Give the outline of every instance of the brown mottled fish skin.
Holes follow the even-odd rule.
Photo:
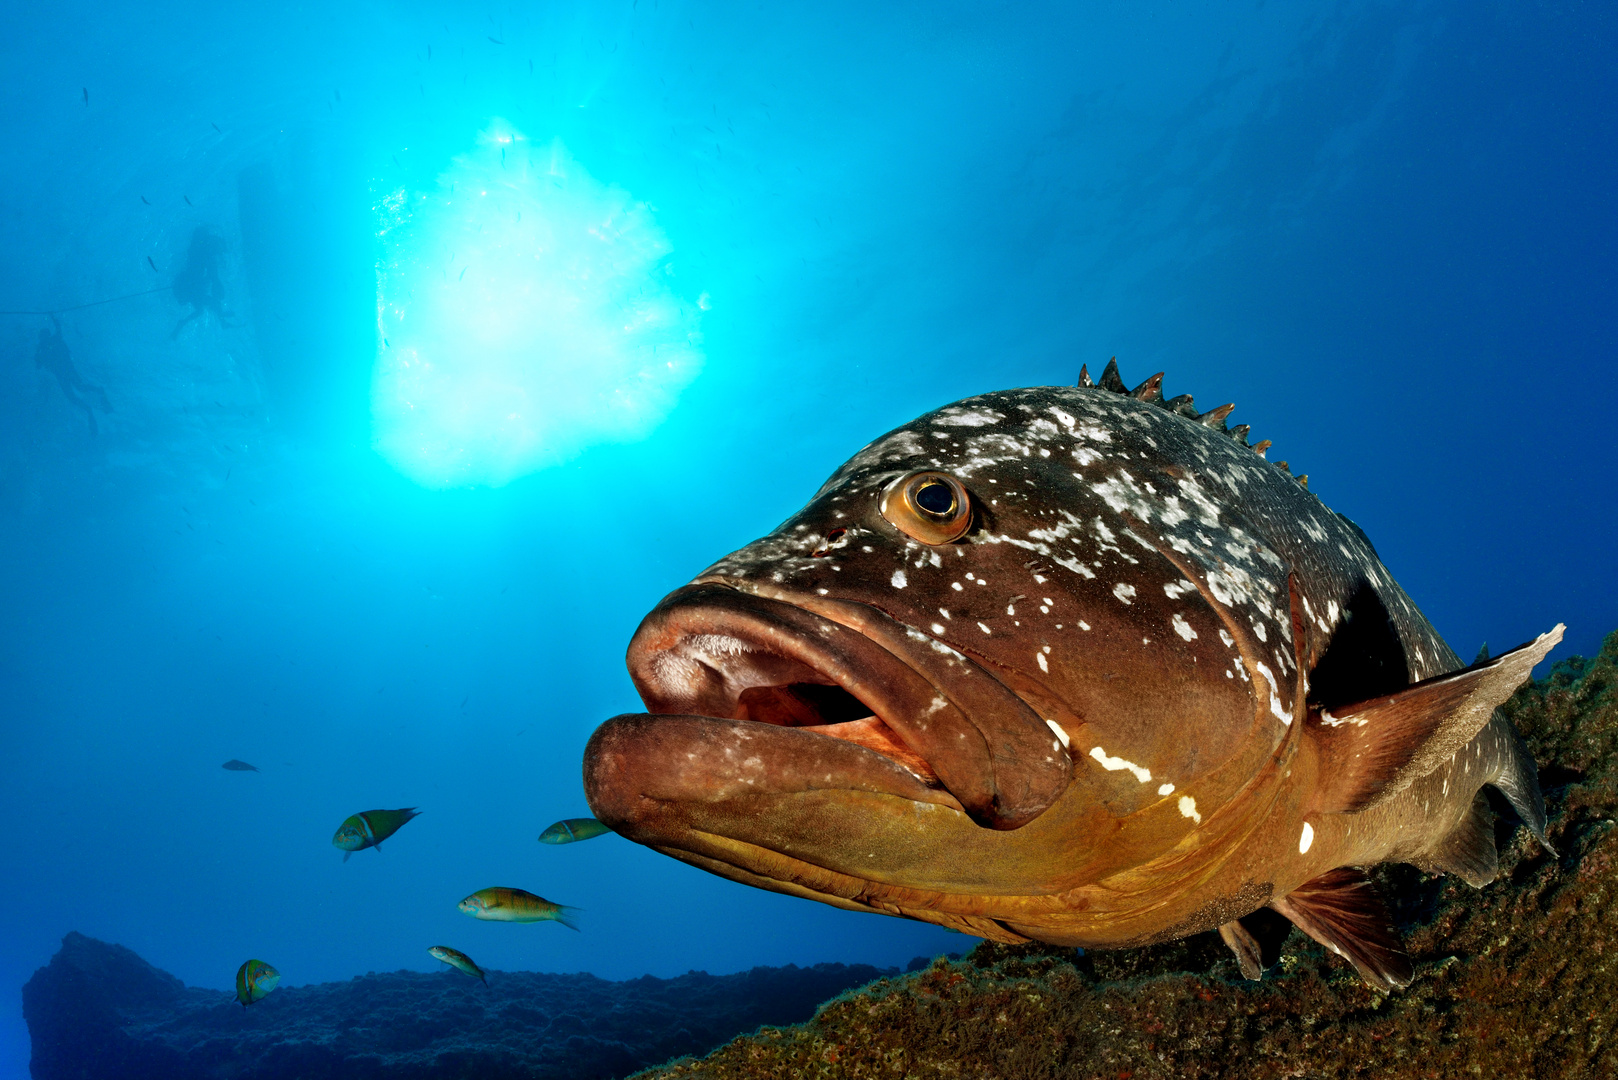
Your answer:
[[[628,667],[649,712],[610,719],[590,740],[583,771],[593,813],[626,837],[736,881],[850,908],[907,916],[997,940],[1118,948],[1218,928],[1270,904],[1352,960],[1373,984],[1401,986],[1409,977],[1395,960],[1366,959],[1317,897],[1371,895],[1344,869],[1395,860],[1462,873],[1476,885],[1493,878],[1494,845],[1476,796],[1484,783],[1499,786],[1541,837],[1544,816],[1532,767],[1498,705],[1560,635],[1443,680],[1464,666],[1390,575],[1361,531],[1223,422],[1229,408],[1199,416],[1186,397],[1163,402],[1157,377],[1126,393],[1111,365],[1101,384],[1009,390],[966,399],[921,417],[866,446],[776,531],[724,558],[650,612],[629,646]],[[952,475],[971,497],[971,528],[954,542],[924,544],[894,525],[881,509],[890,483],[923,469]]]

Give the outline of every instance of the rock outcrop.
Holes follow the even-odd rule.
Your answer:
[[[23,989],[24,1012],[33,1043],[32,1073],[35,1080],[385,1080],[550,1080],[617,1077],[678,1056],[704,1052],[760,1025],[805,1021],[824,1000],[893,971],[837,964],[759,969],[724,977],[695,972],[674,979],[643,978],[616,983],[590,976],[489,971],[487,987],[456,972],[371,974],[345,982],[281,988],[244,1011],[229,992],[188,987],[121,946],[70,933],[50,964],[36,972]]]

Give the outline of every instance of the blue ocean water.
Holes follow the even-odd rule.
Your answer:
[[[0,369],[0,1075],[26,1075],[28,1048],[16,990],[71,929],[123,944],[190,983],[226,988],[242,959],[264,957],[293,985],[436,963],[425,948],[452,943],[486,966],[634,976],[830,960],[894,964],[966,943],[931,927],[827,908],[730,884],[612,836],[556,849],[534,839],[551,820],[584,814],[579,755],[598,722],[639,705],[621,662],[635,624],[662,594],[789,515],[861,444],[925,410],[980,390],[1068,382],[1116,354],[1130,384],[1166,369],[1165,390],[1223,403],[1374,540],[1385,562],[1460,654],[1512,646],[1565,620],[1564,654],[1592,652],[1618,621],[1614,499],[1618,100],[1618,19],[1604,4],[1490,3],[772,5],[633,1],[544,5],[11,5],[0,12],[0,311]],[[469,891],[501,883],[584,908],[583,930],[474,923],[454,908]],[[383,847],[344,862],[328,839],[350,812],[405,805],[424,812]]]

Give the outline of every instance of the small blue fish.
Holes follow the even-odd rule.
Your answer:
[[[250,959],[239,968],[236,977],[236,995],[243,1008],[262,999],[275,989],[280,979],[280,974],[277,969],[259,959]]]
[[[391,836],[406,823],[420,814],[414,807],[394,810],[371,810],[351,815],[340,826],[332,840],[333,845],[345,852],[344,861],[355,851],[374,846],[380,853],[380,843]]]
[[[432,946],[428,951],[433,957],[472,977],[478,978],[487,985],[487,981],[484,973],[467,955],[460,951],[447,946]]]
[[[559,820],[544,830],[538,837],[539,842],[554,845],[566,844],[586,840],[611,832],[610,828],[593,817]]]

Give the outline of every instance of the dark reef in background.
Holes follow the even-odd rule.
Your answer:
[[[1075,961],[1071,951],[981,944],[963,963],[937,962],[916,977],[886,978],[825,1005],[811,1023],[744,1037],[702,1060],[678,1062],[641,1074],[638,1080],[846,1077],[1074,1078],[1131,1077],[1135,1080],[1418,1077],[1423,1078],[1524,1077],[1575,1080],[1618,1077],[1618,731],[1618,636],[1615,631],[1596,658],[1559,662],[1546,680],[1523,687],[1505,707],[1540,764],[1556,857],[1502,820],[1501,876],[1484,890],[1399,865],[1376,871],[1417,965],[1417,979],[1406,991],[1384,997],[1301,933],[1293,932],[1263,982],[1247,983],[1214,933],[1147,949],[1089,954]]]
[[[1244,982],[1218,936],[1207,934],[1154,948],[1073,956],[1069,950],[981,945],[963,962],[940,961],[902,978],[867,967],[759,968],[741,975],[611,983],[585,975],[491,973],[489,990],[457,973],[399,973],[278,991],[245,1012],[224,992],[189,989],[128,951],[74,934],[23,990],[37,1080],[241,1078],[477,1078],[604,1077],[710,1047],[762,1023],[791,1023],[838,993],[810,1022],[740,1037],[704,1059],[673,1062],[642,1074],[642,1080],[802,1077],[1167,1078],[1530,1077],[1618,1077],[1618,660],[1618,632],[1594,660],[1565,660],[1543,681],[1523,687],[1506,707],[1540,763],[1557,858],[1502,820],[1501,878],[1481,891],[1400,865],[1377,870],[1418,967],[1415,984],[1392,997],[1373,992],[1341,961],[1294,932],[1263,983]]]
[[[488,987],[456,972],[372,974],[346,982],[281,988],[244,1011],[229,992],[189,988],[126,949],[70,932],[50,964],[36,972],[23,989],[23,1005],[33,1044],[31,1071],[35,1080],[278,1080],[438,1080],[442,1078],[525,1080],[617,1077],[678,1055],[704,1052],[763,1023],[785,1024],[807,1019],[821,1001],[885,974],[865,965],[765,968],[728,976],[702,974],[611,982],[588,975],[488,972]]]

